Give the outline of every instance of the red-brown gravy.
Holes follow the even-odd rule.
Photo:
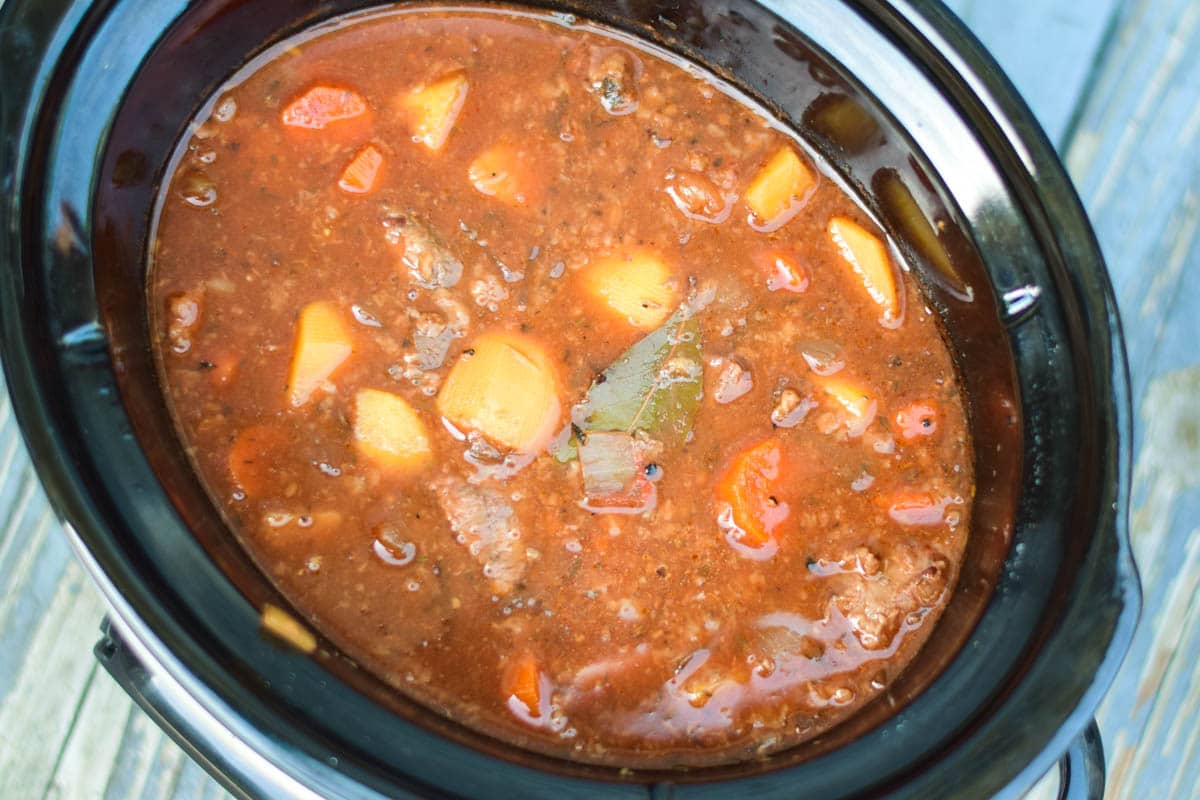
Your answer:
[[[181,143],[158,209],[148,288],[162,379],[184,443],[234,533],[310,624],[389,684],[467,725],[541,751],[590,762],[652,767],[730,761],[773,751],[821,733],[885,690],[927,638],[953,590],[966,539],[973,486],[971,449],[958,381],[934,314],[875,223],[786,129],[714,77],[596,25],[520,11],[429,9],[371,13],[310,31],[254,62],[220,90]]]

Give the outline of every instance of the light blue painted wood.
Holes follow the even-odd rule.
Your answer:
[[[1070,126],[1077,99],[1085,90],[1097,56],[1107,36],[1120,0],[948,0],[947,5],[956,12],[995,56],[1031,107],[1052,141],[1060,143]]]
[[[1124,321],[1132,368],[1137,425],[1132,535],[1144,582],[1145,610],[1131,655],[1103,707],[1099,720],[1110,749],[1112,797],[1196,797],[1200,783],[1200,757],[1195,722],[1200,700],[1200,412],[1200,239],[1200,7],[1194,0],[1138,1],[1123,7],[1103,65],[1097,74],[1067,152],[1068,164],[1094,222],[1110,268]]]

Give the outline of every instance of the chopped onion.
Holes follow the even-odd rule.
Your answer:
[[[590,499],[625,494],[634,480],[640,473],[639,454],[632,436],[623,432],[596,431],[588,433],[579,449],[579,456],[584,482],[585,493]]]
[[[841,349],[836,343],[826,340],[810,340],[801,344],[800,349],[804,359],[812,371],[818,375],[827,376],[837,373],[844,367],[845,363],[841,355]]]

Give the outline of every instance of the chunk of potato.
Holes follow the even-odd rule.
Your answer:
[[[511,143],[501,141],[493,145],[478,155],[468,168],[468,177],[474,188],[482,194],[512,205],[523,206],[536,202],[540,194],[540,183],[523,151]]]
[[[318,301],[306,305],[301,311],[297,327],[287,386],[287,394],[293,407],[303,406],[317,389],[349,358],[353,351],[353,341],[341,314],[332,302]]]
[[[383,468],[393,472],[410,473],[418,470],[431,460],[432,449],[425,425],[418,413],[404,398],[388,392],[374,389],[362,389],[355,396],[353,435],[357,450]]]
[[[400,105],[408,119],[413,138],[432,150],[440,150],[445,143],[465,102],[469,85],[466,76],[461,72],[455,72],[433,83],[413,89],[400,98]]]
[[[851,436],[861,435],[875,418],[877,410],[877,401],[862,385],[840,376],[813,377],[813,379],[847,416],[847,428]]]
[[[800,203],[815,182],[814,175],[790,146],[783,146],[754,177],[744,195],[745,202],[754,215],[754,221],[762,230],[773,230],[788,222],[798,212]]]
[[[638,329],[649,330],[660,326],[680,303],[679,282],[672,268],[656,254],[648,250],[640,249],[630,253],[599,259],[589,264],[582,272],[583,285],[589,294],[603,301],[608,308]]]
[[[318,643],[316,637],[306,625],[286,611],[270,603],[265,603],[261,612],[261,627],[263,632],[290,646],[303,653],[311,654],[317,649]]]
[[[343,170],[337,185],[343,191],[350,194],[367,194],[374,189],[383,166],[384,160],[383,154],[373,144],[368,144],[359,150]]]
[[[497,331],[480,335],[453,366],[438,395],[437,407],[440,414],[457,428],[477,432],[495,444],[519,452],[533,452],[545,445],[561,424],[562,407],[559,398],[559,383],[554,366],[540,345],[531,339],[516,333]]]
[[[850,266],[860,280],[871,299],[882,308],[886,322],[898,321],[900,313],[896,279],[886,247],[882,240],[852,220],[842,217],[833,217],[828,224],[828,233],[845,263]]]

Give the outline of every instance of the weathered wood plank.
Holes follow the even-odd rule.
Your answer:
[[[41,797],[52,778],[55,767],[76,715],[78,700],[95,665],[81,652],[80,643],[90,641],[95,635],[95,622],[102,610],[98,595],[93,591],[80,567],[72,561],[68,565],[55,593],[39,622],[35,636],[26,651],[14,685],[0,706],[0,798]]]
[[[99,665],[95,663],[83,696],[78,715],[72,728],[45,796],[46,800],[99,800],[103,797],[121,742],[116,733],[122,729],[124,720],[134,711],[133,703],[116,682],[110,679]]]
[[[131,800],[141,797],[147,786],[157,752],[162,745],[169,740],[145,714],[132,713],[120,735],[121,746],[104,796],[106,800]]]
[[[1200,5],[1188,0],[1139,0],[1125,5],[1067,151],[1067,162],[1092,217],[1109,264],[1123,314],[1131,363],[1138,428],[1132,523],[1133,545],[1144,577],[1145,611],[1131,654],[1098,715],[1110,757],[1110,798],[1195,797],[1200,783],[1200,744],[1196,735],[1195,710],[1200,703],[1200,531],[1194,526],[1200,517],[1200,372],[1197,345],[1200,340],[1200,247],[1197,191],[1200,181]]]
[[[992,53],[1029,104],[1053,142],[1061,142],[1070,129],[1077,101],[1085,92],[1097,58],[1111,30],[1121,0],[1023,0],[999,2],[995,0],[947,0],[947,4],[972,30]]]

